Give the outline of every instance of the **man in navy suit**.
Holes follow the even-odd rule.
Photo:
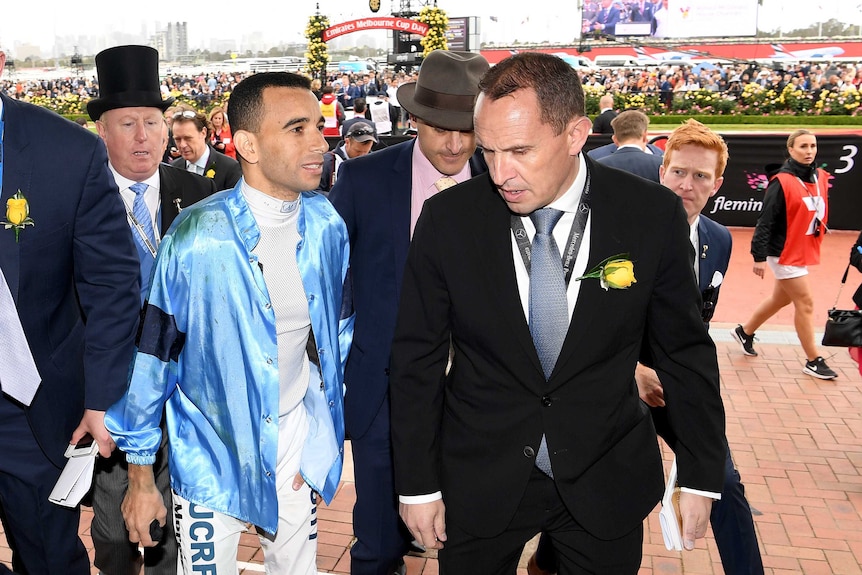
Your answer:
[[[167,141],[167,125],[162,115],[174,98],[163,100],[159,90],[158,51],[148,46],[118,46],[100,52],[95,58],[100,86],[100,96],[87,102],[87,110],[107,148],[110,169],[127,211],[126,221],[131,228],[140,263],[141,287],[141,305],[146,298],[156,251],[162,237],[180,210],[216,192],[214,180],[160,163]],[[127,467],[124,455],[118,450],[109,458],[101,458],[97,463],[92,499],[94,514],[91,531],[95,552],[94,564],[106,575],[120,575],[139,572],[141,559],[147,575],[175,575],[177,567],[177,545],[172,522],[167,522],[161,544],[155,548],[147,548],[142,559],[137,546],[130,543],[120,508],[128,485]],[[165,500],[171,502],[165,433],[155,468],[156,482]],[[130,188],[138,183],[146,184],[143,193],[147,217],[146,225],[153,231],[152,242],[139,224],[134,208],[137,194]]]
[[[418,81],[400,86],[397,93],[399,103],[415,119],[418,131],[416,138],[343,163],[329,199],[347,223],[351,244],[351,268],[356,319],[354,341],[345,371],[345,414],[347,431],[353,446],[356,487],[356,502],[353,515],[355,542],[351,549],[351,575],[388,575],[403,569],[403,558],[411,541],[399,518],[394,487],[390,436],[389,373],[390,350],[406,258],[414,226],[425,200],[448,186],[471,178],[487,169],[474,153],[476,148],[472,117],[479,79],[490,65],[478,54],[453,51],[433,51],[423,62]]]
[[[1,205],[9,206],[12,195],[25,197],[33,224],[17,231],[0,225],[0,269],[13,299],[27,345],[12,350],[5,341],[0,347],[0,363],[11,362],[10,355],[31,356],[42,382],[27,406],[9,397],[9,381],[0,381],[4,391],[0,400],[0,503],[5,533],[13,552],[12,569],[30,575],[85,575],[91,573],[87,552],[78,536],[80,508],[65,508],[49,502],[49,495],[66,462],[65,448],[91,433],[103,457],[108,457],[115,446],[104,426],[104,411],[124,393],[140,307],[139,266],[122,203],[107,163],[106,147],[97,136],[47,110],[0,95],[2,130],[2,182]],[[7,56],[0,50],[0,74]]]
[[[675,129],[668,139],[661,171],[661,182],[682,199],[691,229],[691,239],[694,250],[694,268],[703,300],[702,319],[707,324],[711,320],[716,306],[723,277],[727,270],[732,248],[732,236],[726,228],[701,214],[709,198],[715,195],[723,182],[723,175],[727,160],[727,147],[721,137],[699,122],[689,119],[686,123]],[[735,467],[728,446],[725,462],[725,476],[721,499],[713,504],[710,520],[724,570],[727,575],[762,575],[764,571],[749,503],[745,497],[739,474]],[[667,424],[661,383],[652,370],[640,369],[636,375],[643,400],[652,407],[658,431],[673,450],[677,439]]]
[[[620,9],[614,4],[614,0],[601,0],[602,7],[591,24],[592,30],[601,34],[615,36],[615,28],[620,19]]]
[[[659,170],[662,164],[662,156],[647,152],[647,131],[649,124],[649,116],[638,110],[625,110],[613,119],[611,123],[614,132],[613,141],[618,147],[613,153],[600,159],[600,163],[626,171],[650,180],[659,183]]]

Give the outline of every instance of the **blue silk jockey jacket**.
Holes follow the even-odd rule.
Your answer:
[[[174,491],[187,500],[253,524],[272,534],[277,530],[276,464],[278,435],[279,385],[275,315],[256,255],[250,252],[259,241],[260,230],[240,189],[242,179],[233,190],[222,191],[182,211],[162,241],[154,267],[152,281],[126,395],[106,412],[105,425],[130,464],[152,465],[161,440],[159,425],[166,404],[171,484]],[[335,493],[342,472],[344,431],[343,411],[344,367],[353,333],[351,294],[344,288],[349,258],[349,239],[345,224],[325,197],[309,191],[301,195],[296,256],[307,300],[321,368],[313,366],[304,400],[310,429],[301,455],[301,472],[307,483],[329,503]]]

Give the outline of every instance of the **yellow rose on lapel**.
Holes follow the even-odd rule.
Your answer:
[[[621,253],[607,258],[576,279],[578,281],[585,279],[598,279],[600,283],[601,288],[607,291],[609,289],[626,289],[636,282],[633,270],[633,263],[628,253]]]
[[[215,170],[213,169],[209,169],[205,174],[206,177],[212,179],[215,177]]]
[[[613,289],[624,289],[637,282],[636,281],[633,271],[633,261],[621,259],[608,262],[604,267],[602,274],[604,284]]]
[[[7,202],[7,212],[6,216],[9,223],[13,225],[21,225],[26,220],[29,213],[29,208],[27,200],[24,198],[11,197]]]

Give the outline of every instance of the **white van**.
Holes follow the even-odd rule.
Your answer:
[[[587,57],[575,55],[564,52],[557,52],[552,54],[560,58],[570,65],[573,68],[578,71],[585,72],[593,72],[597,70],[596,65]]]
[[[594,58],[594,65],[598,68],[635,68],[644,66],[635,57],[622,55],[599,55]]]

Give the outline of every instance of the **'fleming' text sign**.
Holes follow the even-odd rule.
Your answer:
[[[428,33],[429,25],[415,20],[395,17],[373,17],[349,21],[337,24],[323,30],[322,39],[325,42],[342,35],[354,32],[370,29],[389,29],[424,36]]]

